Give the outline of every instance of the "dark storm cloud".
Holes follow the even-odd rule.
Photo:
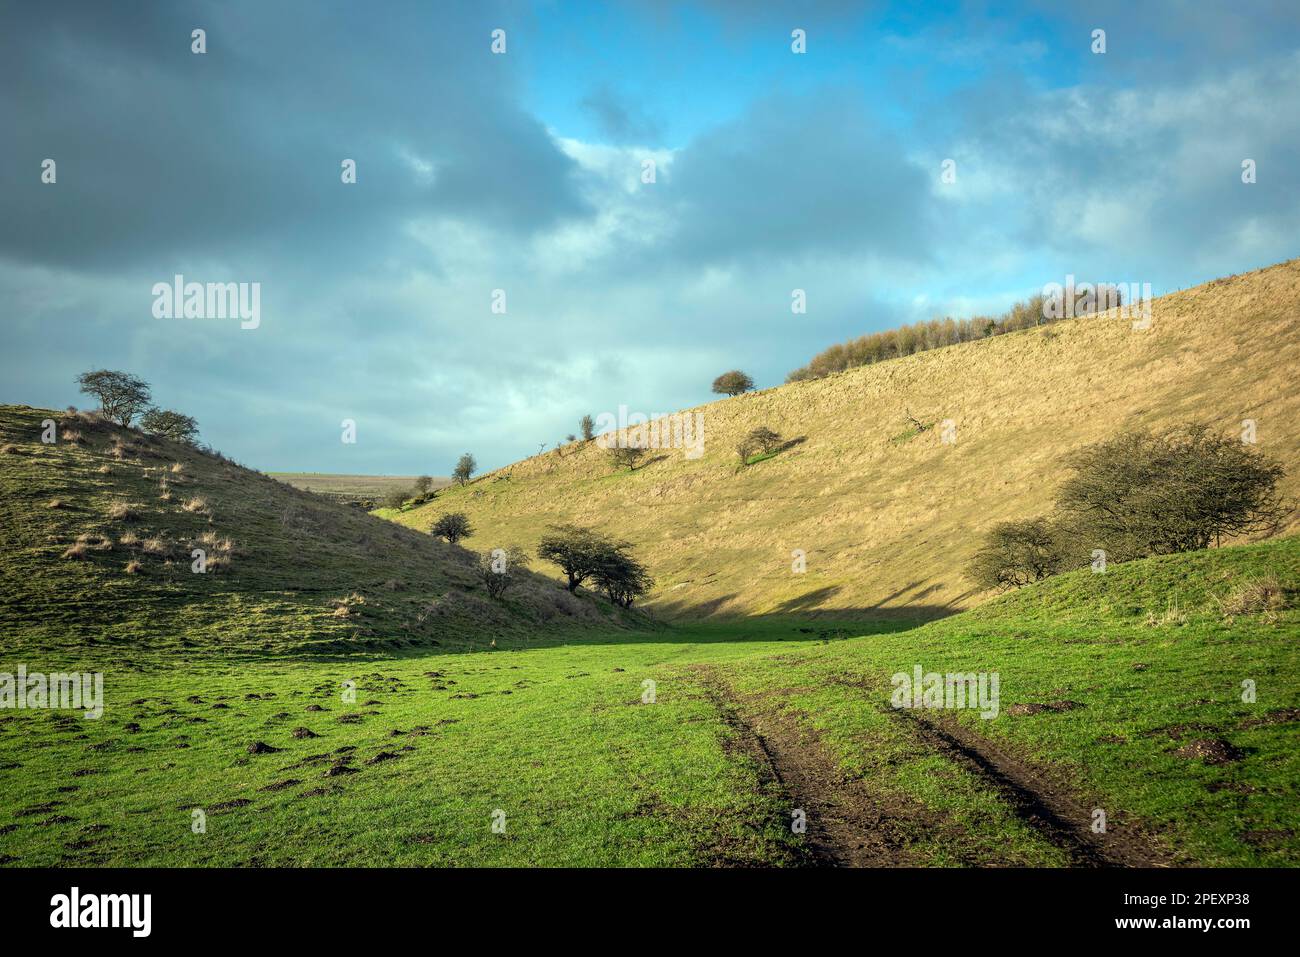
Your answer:
[[[579,197],[575,164],[558,150],[542,125],[513,102],[512,61],[486,54],[490,30],[498,22],[489,7],[385,3],[382,19],[362,5],[283,4],[108,4],[94,3],[13,7],[0,37],[0,124],[12,138],[0,161],[4,225],[0,253],[26,261],[114,267],[165,254],[167,258],[237,254],[244,263],[277,253],[285,243],[375,253],[401,239],[392,227],[405,218],[432,214],[472,219],[507,231],[529,233],[589,213]],[[56,189],[39,183],[40,163],[48,156],[59,164]],[[339,180],[342,159],[357,160],[358,183],[344,190]],[[192,54],[190,35],[195,26],[207,30],[208,53]]]

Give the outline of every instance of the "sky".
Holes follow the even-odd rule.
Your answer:
[[[124,369],[150,382],[156,404],[195,416],[204,442],[259,470],[446,475],[464,450],[490,469],[554,446],[588,413],[665,413],[707,402],[716,375],[740,367],[766,389],[831,343],[910,321],[996,312],[1070,275],[1097,282],[1150,283],[1156,295],[1300,255],[1300,4],[1259,0],[1095,0],[1089,3],[652,2],[106,2],[0,3],[0,403],[92,407],[73,380],[89,368]],[[159,318],[157,286],[185,282],[258,284],[257,327],[236,318]],[[791,311],[793,290],[805,291],[806,313]]]

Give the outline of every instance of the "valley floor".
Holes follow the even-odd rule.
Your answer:
[[[759,619],[472,652],[344,659],[206,662],[182,668],[160,659],[107,670],[103,718],[30,710],[0,711],[0,861],[5,865],[440,865],[906,865],[1293,865],[1298,862],[1299,696],[1293,612],[1279,620],[1210,627],[975,620],[965,616],[916,628]],[[1000,714],[891,707],[891,674],[925,671],[1000,672]],[[1242,678],[1258,682],[1258,702],[1241,701]]]

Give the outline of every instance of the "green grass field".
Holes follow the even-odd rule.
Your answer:
[[[677,626],[644,633],[624,629],[509,636],[490,646],[388,650],[366,655],[209,656],[167,649],[122,654],[56,650],[40,656],[43,667],[80,665],[105,672],[106,713],[99,721],[59,712],[0,712],[0,861],[7,865],[712,865],[853,863],[919,866],[1114,863],[1294,866],[1299,861],[1300,693],[1296,592],[1300,584],[1300,540],[1293,539],[1114,566],[1105,574],[1071,573],[955,617],[913,628],[900,623],[816,624],[781,618]],[[998,671],[1002,682],[999,717],[890,707],[890,676],[919,664],[927,671]],[[1286,606],[1226,616],[1220,602],[1248,583],[1271,578],[1279,582]],[[1197,756],[1196,741],[1218,742],[1226,755]],[[1097,808],[1107,815],[1105,834],[1090,830]],[[1242,681],[1255,682],[1255,703],[1242,701]],[[196,808],[206,815],[204,834],[192,830]],[[790,827],[800,810],[808,822],[803,834]],[[355,681],[355,701],[343,700],[346,681]]]

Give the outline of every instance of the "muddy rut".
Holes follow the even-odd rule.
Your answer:
[[[1020,819],[1040,836],[1064,852],[1073,866],[1092,867],[1139,867],[1168,866],[1169,860],[1148,835],[1115,820],[1115,808],[1109,809],[1105,834],[1092,831],[1093,811],[1065,787],[1054,783],[1044,769],[1036,768],[950,718],[934,720],[917,716],[914,712],[898,710],[899,719],[909,722],[922,742],[972,772],[1002,797]]]
[[[919,835],[949,826],[941,814],[905,798],[877,793],[864,782],[846,774],[819,741],[816,732],[797,719],[774,708],[754,709],[745,706],[712,669],[691,669],[733,735],[732,747],[756,763],[763,787],[776,790],[788,816],[801,809],[807,818],[800,865],[829,867],[872,867],[925,866],[910,848]],[[1073,867],[1144,867],[1169,865],[1168,857],[1148,835],[1129,825],[1116,823],[1114,808],[1105,835],[1091,832],[1092,810],[1042,768],[1034,767],[955,721],[919,717],[913,712],[899,710],[898,720],[907,722],[917,741],[971,772],[1004,800],[1016,816],[1040,837],[1062,851]],[[969,862],[997,866],[999,860]]]
[[[807,866],[838,867],[878,867],[914,865],[907,852],[910,831],[927,822],[924,809],[886,800],[874,794],[861,782],[846,776],[817,740],[814,733],[791,718],[770,712],[751,717],[743,714],[727,687],[712,673],[697,670],[696,675],[720,715],[734,733],[733,746],[756,763],[763,786],[777,789],[787,814],[784,823],[789,828],[795,811],[804,811],[806,827],[802,858],[797,863]]]

